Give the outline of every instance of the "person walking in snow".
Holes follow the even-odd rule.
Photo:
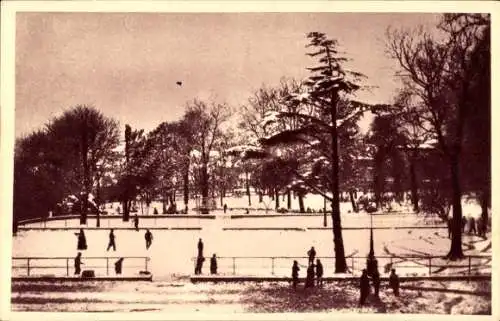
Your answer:
[[[359,306],[363,306],[369,294],[370,290],[370,284],[368,275],[366,269],[363,269],[362,274],[360,278],[359,289],[360,287],[360,295]]]
[[[315,266],[314,264],[310,264],[307,269],[306,274],[305,288],[315,287],[314,286]]]
[[[145,234],[146,248],[146,249],[150,249],[149,248],[151,245],[152,244],[153,236],[149,229],[148,228]]]
[[[309,263],[309,265],[313,265],[314,264],[314,260],[316,255],[316,252],[314,246],[307,252],[309,259],[308,265]]]
[[[316,277],[318,287],[323,285],[323,266],[320,260],[321,259],[317,259],[316,264]]]
[[[210,261],[210,272],[213,276],[213,274],[217,274],[217,261],[216,254],[213,254]]]
[[[394,294],[396,297],[399,296],[399,284],[400,284],[399,280],[399,276],[395,273],[395,269],[391,269],[391,273],[389,277],[389,285],[392,289]]]
[[[139,231],[139,218],[137,214],[136,214],[134,218],[134,226],[136,231]]]
[[[109,235],[109,240],[107,250],[108,252],[111,247],[112,247],[114,251],[116,251],[116,247],[115,240],[114,230],[112,229],[111,228]]]
[[[469,234],[473,235],[476,234],[477,234],[476,223],[475,219],[473,218],[475,217],[470,217],[469,220]]]
[[[203,263],[205,260],[205,258],[201,256],[198,256],[196,260],[195,273],[195,275],[199,275],[202,274],[202,269]]]
[[[115,263],[115,271],[116,275],[121,275],[122,271],[122,267],[124,258],[119,258]]]
[[[82,230],[81,228],[79,233],[74,233],[77,235],[78,239],[77,246],[77,250],[86,250],[87,248],[87,243],[83,228]]]
[[[467,219],[464,215],[462,218],[462,233],[466,232],[465,231],[465,228],[467,224]]]
[[[197,245],[198,251],[198,257],[203,257],[203,251],[204,245],[201,238],[200,237]]]
[[[74,260],[75,275],[79,275],[81,272],[81,265],[84,263],[81,260],[81,252],[78,252],[78,253]]]

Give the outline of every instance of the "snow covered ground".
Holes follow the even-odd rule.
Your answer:
[[[419,281],[406,282],[400,298],[395,298],[387,291],[382,291],[381,301],[371,300],[366,307],[357,308],[358,292],[355,284],[345,281],[328,284],[322,289],[291,291],[287,283],[191,284],[187,278],[194,270],[193,258],[197,253],[197,240],[202,237],[204,244],[204,254],[207,259],[202,274],[208,274],[208,258],[214,253],[218,255],[219,275],[290,276],[292,263],[295,258],[303,266],[299,275],[304,276],[307,251],[313,245],[324,266],[326,276],[334,276],[333,241],[331,218],[327,217],[328,229],[323,229],[323,215],[270,216],[231,218],[230,214],[243,214],[243,210],[234,210],[224,215],[221,210],[216,210],[214,219],[190,217],[140,218],[140,231],[119,229],[115,230],[117,251],[106,251],[109,227],[132,227],[132,222],[123,222],[119,219],[101,219],[101,229],[85,229],[88,247],[83,253],[83,269],[94,269],[97,275],[114,275],[113,264],[117,257],[125,257],[123,275],[132,276],[145,269],[145,257],[151,257],[147,264],[153,275],[153,282],[134,282],[38,283],[13,282],[12,295],[12,310],[17,311],[90,311],[195,313],[222,313],[273,312],[335,312],[339,313],[366,312],[462,314],[488,314],[491,310],[490,282],[445,282]],[[369,249],[369,228],[371,218],[374,226],[374,246],[381,274],[387,275],[388,268],[394,267],[400,276],[413,275],[429,275],[429,271],[434,275],[467,275],[469,271],[469,259],[453,262],[428,256],[445,256],[450,245],[445,226],[436,219],[404,212],[370,215],[363,213],[348,213],[348,204],[344,204],[342,213],[343,236],[348,266],[357,276],[366,263],[365,259]],[[13,257],[70,257],[65,259],[30,260],[30,275],[73,275],[73,258],[77,252],[76,228],[80,227],[77,219],[62,221],[49,221],[45,226],[59,229],[21,229],[13,239]],[[491,234],[485,239],[465,234],[463,238],[463,248],[466,255],[485,255],[470,260],[470,271],[474,274],[491,273]],[[181,227],[200,228],[187,230],[153,229],[153,245],[146,251],[144,237],[145,227]],[[13,276],[27,275],[26,260],[13,260]],[[87,227],[95,227],[95,219],[90,219]],[[40,227],[40,222],[24,226]]]
[[[358,307],[359,292],[356,282],[340,282],[324,285],[324,287],[305,290],[300,283],[296,293],[288,283],[271,283],[194,284],[183,282],[137,282],[133,283],[111,282],[65,283],[36,283],[14,282],[12,286],[12,311],[91,312],[152,312],[189,314],[195,318],[197,314],[208,313],[220,314],[235,313],[331,312],[340,313],[408,313],[449,314],[491,314],[491,283],[487,281],[459,282],[410,281],[402,283],[400,297],[395,297],[383,282],[379,301],[370,295],[365,306]]]

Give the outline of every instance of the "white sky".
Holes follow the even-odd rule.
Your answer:
[[[251,93],[263,84],[274,85],[284,76],[302,79],[308,75],[306,67],[314,65],[315,61],[306,55],[306,32],[320,31],[339,41],[343,49],[353,61],[349,63],[354,70],[362,72],[368,76],[367,85],[379,87],[371,92],[361,93],[358,98],[366,102],[381,103],[391,102],[395,89],[400,85],[393,77],[396,64],[384,55],[384,33],[387,27],[414,27],[421,24],[431,27],[435,25],[439,16],[432,14],[308,13],[204,13],[18,13],[16,40],[16,91],[15,132],[16,137],[41,127],[53,117],[76,104],[93,104],[105,114],[118,120],[121,127],[128,123],[134,128],[153,129],[162,121],[179,119],[183,114],[185,102],[195,98],[215,97],[236,107],[246,102]],[[176,86],[176,81],[183,81],[183,87]]]

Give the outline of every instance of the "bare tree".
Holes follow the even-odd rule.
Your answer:
[[[389,54],[398,61],[402,70],[400,75],[407,80],[408,87],[415,96],[419,98],[423,107],[420,113],[423,120],[430,125],[428,130],[437,141],[439,148],[448,164],[451,181],[453,216],[451,247],[447,257],[451,259],[458,259],[463,257],[461,238],[462,234],[461,224],[462,216],[461,199],[462,193],[460,169],[461,165],[461,157],[465,123],[470,114],[471,107],[470,100],[472,84],[475,71],[471,62],[471,55],[489,22],[487,17],[474,24],[474,28],[465,30],[460,22],[462,15],[444,17],[441,27],[445,34],[444,40],[437,40],[421,29],[417,32],[388,30],[387,34],[388,38],[387,45]]]
[[[203,101],[195,99],[187,104],[187,111],[184,117],[183,121],[191,127],[193,135],[193,148],[197,150],[200,154],[201,168],[200,170],[202,202],[201,211],[202,214],[208,214],[209,180],[209,174],[208,167],[210,160],[210,154],[219,142],[223,135],[222,128],[223,123],[230,117],[230,108],[225,104],[220,104],[213,102],[207,103]]]

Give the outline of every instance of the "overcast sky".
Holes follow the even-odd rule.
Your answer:
[[[78,104],[92,104],[106,115],[118,120],[122,128],[127,123],[136,128],[153,129],[162,121],[179,119],[183,114],[185,103],[196,97],[204,99],[211,97],[236,107],[246,102],[251,93],[263,84],[272,85],[278,83],[281,77],[305,78],[308,74],[305,68],[316,62],[305,54],[306,34],[311,31],[320,31],[339,41],[344,51],[354,60],[349,65],[368,76],[367,85],[379,87],[361,94],[357,99],[374,103],[390,103],[399,83],[392,77],[397,65],[384,54],[384,34],[387,27],[414,27],[420,24],[431,27],[436,24],[438,16],[430,14],[354,14],[322,13],[318,14],[288,13],[271,14],[263,13],[191,14],[161,13],[18,13],[16,37],[16,92],[15,133],[17,137],[42,127],[53,117]],[[177,80],[183,82],[182,88],[176,85]]]

